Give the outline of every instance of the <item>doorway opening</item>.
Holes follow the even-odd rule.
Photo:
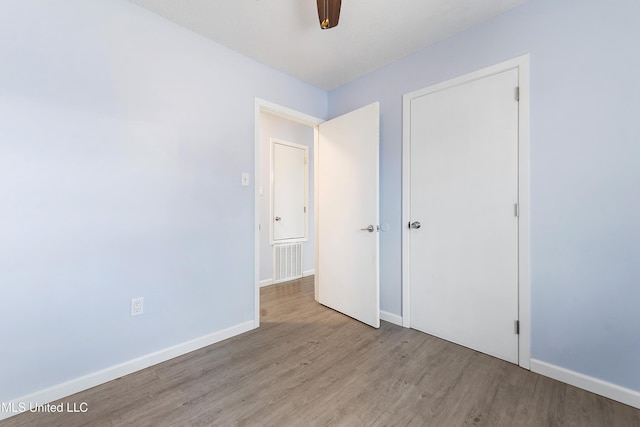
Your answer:
[[[307,262],[308,274],[314,274],[314,294],[316,301],[323,305],[374,327],[379,327],[379,244],[378,210],[379,103],[376,102],[325,121],[261,100],[256,100],[255,115],[256,119],[255,174],[259,178],[261,165],[265,164],[261,141],[265,141],[275,135],[263,131],[262,123],[275,120],[289,128],[301,128],[307,132],[313,129],[313,180],[313,216],[313,251]],[[264,242],[270,242],[268,231],[264,225],[272,223],[272,217],[259,214],[266,207],[260,198],[264,196],[265,186],[265,178],[256,180],[255,205],[255,271],[254,324],[258,328],[260,320],[260,272],[262,268],[268,269],[269,264],[260,260],[270,259],[269,250],[263,251]],[[309,246],[311,238],[304,242]],[[294,247],[291,253],[298,253]]]
[[[315,272],[315,227],[314,214],[315,188],[314,155],[317,143],[318,127],[324,120],[260,99],[255,100],[255,233],[255,283],[254,308],[254,326],[258,327],[260,323],[260,288],[281,281],[281,270],[289,270],[302,277],[312,276]],[[286,206],[289,202],[297,204],[297,200],[278,200],[273,197],[274,171],[272,167],[275,140],[279,142],[278,148],[298,146],[302,150],[281,150],[286,157],[289,153],[294,158],[307,149],[307,186],[298,186],[297,191],[306,191],[300,208],[305,210],[301,226],[296,219],[295,234],[299,234],[302,230],[303,235],[291,237],[283,233],[285,216],[273,209],[290,209]],[[281,176],[286,179],[287,174],[301,172],[294,168]],[[283,207],[274,206],[278,204]]]

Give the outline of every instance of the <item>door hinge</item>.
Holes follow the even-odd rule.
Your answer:
[[[519,205],[520,204],[516,203],[514,205],[514,215],[515,217],[519,217]]]
[[[305,205],[304,209],[304,213],[308,212],[307,211],[307,207]]]
[[[304,157],[304,165],[307,165],[308,159],[307,161],[307,157]]]
[[[515,99],[516,101],[520,101],[520,89],[521,88],[517,87],[515,89]]]
[[[520,329],[519,324],[519,320],[515,320],[514,325],[514,331],[516,335],[519,335]]]

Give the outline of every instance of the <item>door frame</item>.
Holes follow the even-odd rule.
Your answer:
[[[259,176],[260,160],[260,115],[263,113],[286,120],[304,125],[314,129],[314,155],[317,151],[318,139],[318,125],[325,120],[270,102],[256,97],[254,104],[254,216],[254,328],[258,328],[260,324],[260,248],[261,241],[260,236],[260,196],[256,178]],[[314,201],[317,196],[317,172],[314,168]],[[316,221],[313,233],[317,236],[317,221]],[[317,300],[317,287],[315,292]],[[317,202],[315,206],[317,211]]]
[[[518,198],[519,210],[518,233],[518,314],[519,320],[518,365],[526,369],[530,369],[531,352],[530,348],[531,332],[530,289],[529,180],[529,141],[530,93],[530,62],[529,53],[464,75],[411,92],[403,95],[403,125],[402,228],[402,325],[408,328],[411,324],[410,302],[411,292],[410,261],[411,235],[408,225],[411,220],[410,204],[411,150],[411,100],[429,94],[513,69],[517,69],[519,77],[518,154]]]

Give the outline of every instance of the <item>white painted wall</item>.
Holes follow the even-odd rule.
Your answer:
[[[640,128],[636,125],[640,111],[640,86],[635,83],[640,72],[640,56],[638,52],[640,4],[637,0],[585,1],[532,0],[524,5],[330,92],[329,97],[329,116],[333,117],[374,101],[381,101],[381,222],[390,224],[389,232],[381,233],[381,310],[401,315],[401,236],[402,94],[416,90],[527,53],[531,53],[531,177],[532,357],[540,361],[640,392],[640,309],[640,261]]]
[[[264,66],[186,30],[124,0],[23,0],[2,2],[0,17],[0,304],[0,401],[8,401],[254,319],[254,185],[241,187],[241,172],[254,172],[254,110],[255,96],[318,117],[326,117],[326,93]],[[145,297],[145,315],[131,318],[128,312],[131,297]]]
[[[309,205],[308,240],[303,243],[303,272],[308,272],[314,270],[315,264],[314,247],[315,243],[314,236],[314,194],[313,190],[314,180],[314,128],[266,114],[261,112],[260,117],[260,172],[258,185],[263,187],[264,194],[259,196],[261,229],[260,236],[260,282],[267,281],[273,279],[273,247],[270,243],[269,227],[271,222],[270,205],[271,192],[270,187],[270,138],[275,138],[309,147],[309,190],[308,197]]]

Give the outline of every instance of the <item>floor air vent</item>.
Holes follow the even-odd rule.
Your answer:
[[[295,279],[302,277],[302,243],[293,243],[291,244],[277,244],[273,246],[274,250],[274,276],[273,283],[277,283]]]

